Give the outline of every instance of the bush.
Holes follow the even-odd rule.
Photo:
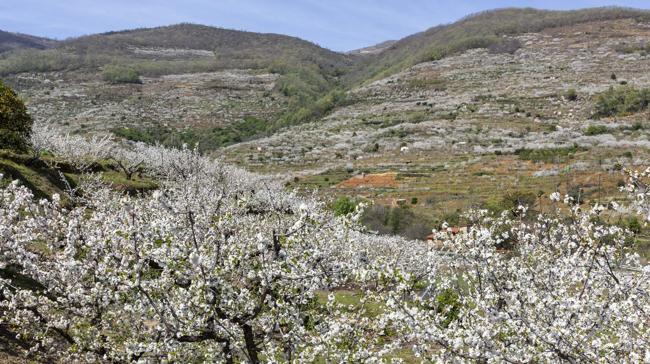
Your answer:
[[[565,94],[565,98],[569,101],[576,101],[578,97],[577,92],[575,89],[571,88],[567,90]]]
[[[342,196],[337,199],[334,203],[332,207],[333,211],[336,216],[344,216],[352,213],[356,210],[357,202],[350,198],[346,196]]]
[[[606,126],[602,125],[592,125],[588,126],[584,133],[585,135],[590,136],[604,134],[609,133],[609,129]]]
[[[5,149],[12,149],[20,152],[24,152],[28,149],[33,121],[26,108],[23,102],[12,89],[4,85],[0,80],[0,148]]]
[[[622,87],[612,88],[597,96],[594,117],[623,116],[643,111],[647,109],[650,102],[650,89],[644,89],[638,90],[629,86],[620,86]]]
[[[129,67],[121,66],[106,66],[103,71],[103,79],[108,82],[114,84],[130,83],[137,84],[141,83],[140,74],[134,69]]]
[[[159,143],[168,147],[180,147],[184,144],[191,146],[198,145],[201,151],[213,150],[236,143],[251,139],[266,132],[268,123],[264,120],[250,116],[246,116],[241,120],[225,127],[220,127],[208,129],[190,129],[180,131],[166,127],[158,126],[153,126],[145,128],[117,128],[112,130],[115,135],[134,141],[143,142],[149,144],[154,144]]]
[[[635,234],[639,234],[641,232],[642,228],[641,224],[636,216],[633,216],[627,220],[627,227],[631,232]]]
[[[524,160],[528,160],[536,162],[543,162],[550,163],[566,159],[576,152],[583,149],[575,145],[571,147],[550,148],[538,149],[518,149],[514,152],[520,159]]]
[[[441,325],[446,328],[450,325],[452,321],[458,319],[461,307],[462,307],[460,302],[458,293],[451,289],[445,289],[443,292],[436,296],[437,312],[446,316]]]

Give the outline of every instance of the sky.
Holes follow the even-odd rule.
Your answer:
[[[336,51],[346,51],[360,48],[391,39],[398,39],[433,26],[452,22],[472,13],[490,9],[508,7],[531,7],[547,9],[572,9],[614,5],[650,9],[650,0],[605,1],[587,0],[511,1],[505,0],[470,1],[464,0],[251,0],[0,0],[0,29],[3,30],[59,39],[115,30],[166,25],[187,22],[248,31],[285,34],[299,37]]]

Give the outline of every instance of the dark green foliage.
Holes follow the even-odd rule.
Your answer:
[[[353,213],[358,205],[358,201],[345,196],[340,197],[333,203],[332,208],[336,216],[344,216]]]
[[[597,96],[594,117],[624,116],[646,110],[650,102],[650,89],[643,89],[639,90],[629,86],[620,86],[615,88],[611,87],[606,91]]]
[[[642,230],[642,226],[639,220],[636,216],[631,216],[633,217],[628,218],[625,225],[631,232],[635,234],[639,234]]]
[[[550,148],[540,149],[519,149],[514,152],[520,159],[524,160],[528,160],[536,162],[540,162],[553,163],[553,162],[565,160],[573,154],[579,151],[584,149],[575,145],[571,147]]]
[[[26,108],[23,102],[12,89],[4,85],[0,80],[0,149],[12,149],[20,152],[24,152],[28,149],[33,121]]]
[[[418,198],[416,197],[412,197],[411,200],[411,204],[413,205],[417,205],[418,202]]]
[[[263,120],[252,117],[245,117],[244,119],[228,127],[208,129],[192,129],[179,131],[165,127],[131,128],[126,128],[114,129],[113,133],[121,137],[134,141],[143,142],[149,144],[160,143],[169,147],[180,147],[185,144],[191,147],[197,145],[201,151],[211,150],[248,140],[263,133],[267,130],[267,123]]]
[[[565,94],[565,98],[569,101],[576,101],[578,97],[577,92],[574,88],[571,88],[567,90]]]
[[[447,328],[454,320],[458,319],[460,312],[462,306],[460,302],[458,293],[451,289],[446,289],[438,295],[435,300],[437,307],[436,309],[438,313],[444,314],[445,318],[441,324],[443,328]]]
[[[134,69],[130,67],[120,66],[115,66],[111,65],[105,67],[102,74],[104,80],[113,84],[128,83],[141,83],[140,76],[138,72]]]
[[[273,127],[275,129],[286,126],[299,124],[315,120],[327,114],[337,106],[342,105],[346,100],[346,94],[339,90],[333,90],[328,92],[321,97],[317,98],[317,94],[297,94],[289,110],[281,116]]]
[[[439,229],[441,227],[443,223],[446,223],[451,226],[459,226],[461,222],[461,212],[462,211],[458,210],[457,211],[445,213],[440,220],[440,224],[437,224]]]
[[[591,125],[586,128],[584,134],[590,136],[596,135],[609,133],[609,129],[606,126],[602,125]]]

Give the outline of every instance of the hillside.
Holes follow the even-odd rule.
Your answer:
[[[282,126],[301,122],[320,110],[309,107],[337,87],[339,78],[353,62],[353,57],[327,50],[307,41],[283,35],[246,32],[189,24],[171,26],[115,32],[86,36],[59,42],[55,48],[43,50],[22,50],[9,53],[0,62],[0,75],[27,98],[37,118],[51,121],[71,131],[114,131],[121,135],[135,140],[151,142],[156,141],[171,145],[202,143],[209,150],[270,132]],[[329,105],[332,99],[325,98],[325,105]]]
[[[23,45],[0,56],[0,362],[17,363],[460,363],[650,363],[650,187],[650,17],[647,12],[615,8],[566,12],[512,9],[485,12],[393,42],[383,43],[348,54],[335,53],[296,38],[185,24],[85,36],[42,47]]]
[[[452,24],[436,26],[425,31],[403,38],[381,52],[359,63],[348,76],[348,82],[357,83],[388,76],[418,63],[435,60],[476,48],[488,48],[491,53],[512,53],[521,45],[506,37],[530,33],[539,32],[550,28],[575,25],[586,22],[593,22],[620,19],[629,19],[646,20],[650,19],[650,12],[632,9],[611,7],[609,8],[598,8],[570,11],[555,11],[513,8],[494,10],[468,16]]]
[[[358,55],[362,56],[378,54],[386,50],[392,46],[398,41],[395,40],[389,40],[367,47],[365,47],[358,49],[346,52],[347,54]]]
[[[174,60],[192,58],[213,57],[214,67],[219,69],[230,68],[247,68],[262,69],[277,64],[296,66],[316,66],[326,72],[332,72],[338,68],[343,68],[349,65],[349,61],[344,56],[298,38],[276,34],[265,34],[234,30],[191,24],[179,24],[163,27],[112,32],[76,38],[62,43],[60,48],[84,55],[98,54],[139,59]]]
[[[412,210],[423,215],[422,221],[432,225],[472,205],[497,206],[510,194],[540,194],[557,189],[582,191],[592,199],[616,197],[621,165],[642,165],[648,156],[646,110],[642,107],[599,116],[598,110],[621,98],[643,105],[650,80],[645,76],[650,70],[647,42],[650,37],[649,12],[617,8],[602,8],[566,12],[525,9],[506,9],[482,13],[390,43],[374,47],[384,49],[375,54],[342,55],[291,37],[226,30],[188,24],[93,35],[67,41],[54,50],[34,51],[38,54],[77,54],[87,67],[55,72],[25,72],[4,77],[25,96],[37,120],[46,120],[70,131],[84,133],[108,132],[127,139],[175,146],[199,144],[201,150],[214,152],[250,169],[266,172],[288,172],[298,177],[292,186],[325,189],[333,194],[361,196],[386,205],[413,200]],[[139,72],[139,83],[111,83],[101,78],[103,56]]]
[[[437,221],[456,218],[458,212],[473,206],[501,206],[511,196],[547,194],[555,190],[579,192],[590,201],[616,199],[621,178],[620,168],[646,164],[650,159],[649,146],[650,126],[643,94],[650,86],[650,59],[646,46],[650,33],[650,22],[633,19],[584,22],[503,38],[520,46],[512,53],[496,53],[484,48],[472,49],[437,60],[420,63],[388,77],[353,88],[348,94],[349,103],[319,121],[287,129],[270,137],[233,146],[227,149],[230,160],[260,171],[277,171],[281,168],[297,176],[294,186],[320,189],[332,194],[364,197],[385,206],[405,201],[413,211],[422,214],[420,221]],[[632,101],[639,96],[639,107],[623,108],[606,115],[599,114],[599,110]]]
[[[265,34],[241,31],[191,24],[179,24],[155,28],[147,28],[105,33],[79,37],[57,43],[55,48],[46,52],[30,53],[20,53],[8,56],[0,65],[0,74],[8,75],[22,72],[39,71],[58,71],[83,70],[90,71],[104,65],[114,63],[129,64],[145,75],[154,76],[166,74],[216,70],[230,68],[244,68],[263,69],[270,67],[316,67],[325,72],[341,72],[340,68],[348,67],[350,62],[345,55],[327,50],[309,42],[293,37],[275,34]],[[30,62],[25,58],[36,54],[40,59],[38,63]]]
[[[13,50],[24,49],[46,49],[56,45],[57,41],[45,38],[32,36],[30,35],[9,32],[0,30],[0,54]]]

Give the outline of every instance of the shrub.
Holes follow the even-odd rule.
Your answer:
[[[260,119],[250,116],[246,116],[241,120],[225,127],[219,127],[208,129],[189,129],[180,131],[166,127],[160,126],[153,126],[145,128],[117,128],[112,130],[115,135],[134,141],[143,142],[149,144],[154,144],[159,143],[168,147],[180,147],[184,144],[191,146],[198,145],[201,151],[213,150],[236,143],[248,140],[266,132],[268,124],[265,120]]]
[[[108,82],[113,84],[132,83],[136,84],[141,83],[140,74],[134,69],[129,67],[121,66],[106,66],[103,71],[103,79]]]
[[[646,110],[650,102],[650,89],[644,89],[638,90],[629,86],[621,86],[623,87],[611,88],[597,96],[594,117],[623,116]]]
[[[635,234],[639,234],[641,232],[642,228],[641,224],[636,216],[633,216],[627,220],[627,224],[626,224],[628,229]]]
[[[591,125],[589,126],[588,126],[584,133],[585,135],[590,136],[596,135],[605,134],[609,132],[609,130],[606,126],[602,125]]]
[[[358,203],[354,200],[346,196],[342,196],[337,199],[334,203],[332,207],[333,211],[336,216],[342,216],[350,214],[354,212]]]
[[[540,149],[517,149],[515,153],[520,159],[524,160],[528,160],[536,162],[543,162],[550,163],[561,160],[566,159],[576,152],[583,149],[575,145],[571,147],[548,148]]]
[[[461,305],[458,293],[451,289],[446,289],[436,296],[437,312],[446,316],[442,323],[442,327],[448,327],[451,322],[457,319],[460,313]]]
[[[5,149],[12,149],[21,152],[26,151],[29,145],[29,140],[33,121],[26,108],[23,102],[13,90],[0,81],[0,148]]]
[[[416,197],[412,197],[411,199],[411,203],[412,205],[416,205],[418,202],[418,198]]]
[[[571,88],[567,90],[565,94],[565,98],[569,101],[576,101],[578,97],[577,92],[575,89]]]

